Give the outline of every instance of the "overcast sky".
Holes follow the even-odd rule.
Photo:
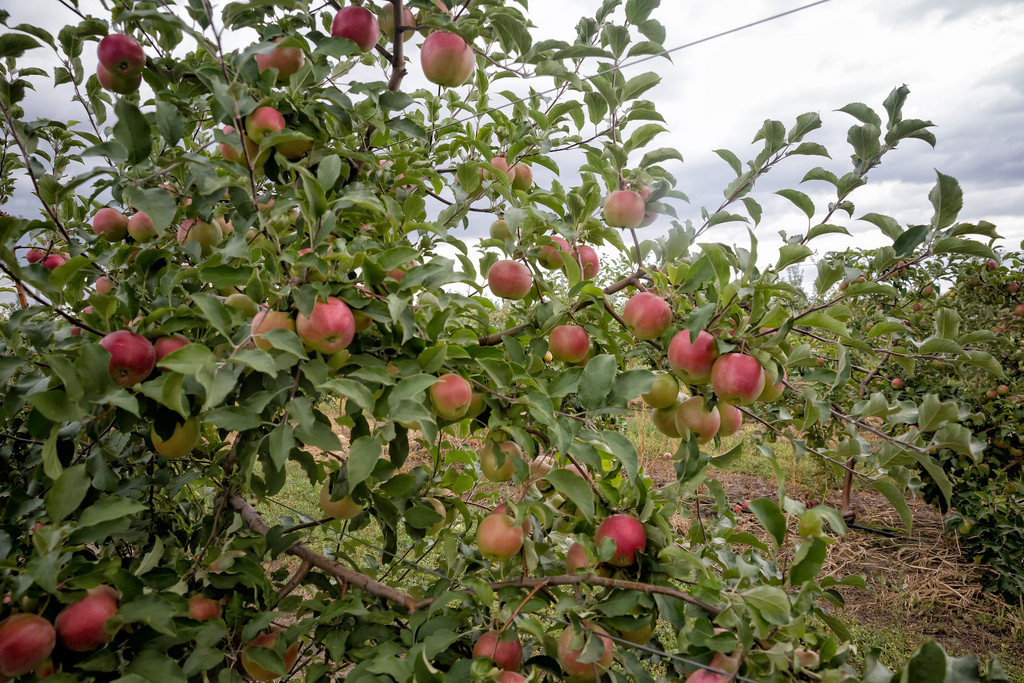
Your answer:
[[[654,144],[679,148],[686,162],[669,166],[692,203],[679,206],[680,215],[699,221],[700,207],[716,208],[733,173],[711,150],[726,147],[745,160],[757,152],[749,143],[765,118],[776,118],[788,125],[802,112],[818,111],[825,125],[809,138],[826,144],[834,158],[800,157],[771,173],[758,197],[766,211],[757,233],[764,262],[772,260],[768,251],[780,229],[791,233],[806,230],[807,218],[770,192],[781,187],[798,187],[822,205],[831,196],[825,183],[798,184],[805,171],[817,164],[841,173],[848,169],[850,149],[844,139],[855,119],[834,110],[849,102],[862,101],[882,113],[881,102],[893,87],[905,83],[911,90],[904,116],[931,120],[939,143],[934,150],[923,141],[907,140],[869,175],[869,185],[853,194],[857,216],[870,211],[890,214],[903,224],[927,223],[932,213],[927,197],[937,171],[957,177],[966,191],[961,220],[990,220],[998,226],[1004,248],[1018,249],[1024,236],[1024,19],[1024,3],[1019,0],[833,0],[792,15],[677,52],[671,60],[657,59],[632,68],[627,75],[653,69],[662,76],[662,85],[646,94],[665,117],[670,131]],[[664,0],[655,15],[668,29],[667,47],[674,47],[805,5],[808,0],[719,0],[699,2]],[[591,16],[602,0],[533,1],[530,14],[539,36],[571,40],[578,17]],[[2,4],[13,14],[10,23],[29,22],[53,30],[77,19],[54,0]],[[28,117],[82,118],[67,92],[41,87],[27,102]],[[3,208],[16,215],[35,217],[39,211],[26,183],[20,183],[16,199]],[[847,221],[859,248],[886,243],[876,228],[864,222]],[[747,243],[745,226],[728,223],[709,236],[716,241]],[[822,238],[814,245],[818,251],[849,246],[849,238]],[[91,70],[95,53],[88,49],[82,59]],[[664,226],[654,225],[646,235],[656,235]]]

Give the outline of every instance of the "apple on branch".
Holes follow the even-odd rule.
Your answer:
[[[714,337],[706,331],[701,330],[692,342],[689,330],[684,329],[677,333],[671,340],[667,353],[668,361],[673,372],[687,384],[703,384],[708,382],[711,377],[712,366],[718,356],[717,343]]]
[[[114,635],[106,630],[106,624],[118,610],[119,593],[110,586],[102,585],[90,590],[84,598],[67,606],[57,615],[54,624],[58,638],[64,647],[75,652],[87,652],[95,649],[110,641]]]
[[[460,36],[442,31],[437,31],[427,36],[420,49],[421,68],[425,77],[431,82],[446,87],[456,87],[462,85],[472,74],[476,66],[475,54],[471,46]]]
[[[270,52],[254,55],[260,73],[272,68],[278,70],[277,81],[285,81],[292,75],[300,70],[304,64],[304,55],[302,49],[297,47],[289,47],[277,45]],[[286,38],[282,36],[274,41],[278,44]]]
[[[54,627],[47,619],[35,614],[19,613],[9,616],[0,622],[0,678],[15,678],[33,670],[49,657],[56,643],[56,632]]]
[[[627,327],[639,340],[651,340],[660,338],[670,327],[672,320],[672,310],[670,305],[661,297],[649,292],[641,292],[632,296],[627,302],[623,310],[622,317]]]
[[[263,309],[253,317],[250,326],[251,335],[256,346],[263,350],[268,350],[272,347],[270,342],[263,338],[263,334],[273,329],[284,329],[295,332],[295,321],[287,312]]]
[[[549,342],[549,348],[554,360],[569,363],[578,363],[584,360],[591,348],[590,340],[585,328],[575,325],[560,325],[551,330]]]
[[[620,567],[625,567],[634,563],[636,559],[636,552],[643,550],[646,545],[646,533],[642,524],[634,517],[624,514],[613,514],[603,520],[598,526],[595,532],[594,541],[598,546],[604,538],[611,538],[615,545],[615,551],[608,563]]]
[[[635,190],[620,189],[612,192],[606,199],[604,203],[603,213],[605,221],[610,227],[629,228],[636,228],[640,226],[644,219],[646,207],[643,197]]]
[[[515,670],[521,667],[523,659],[523,646],[519,639],[509,629],[502,632],[495,630],[489,630],[482,634],[473,647],[473,658],[486,657],[492,659],[498,667],[507,670]]]
[[[347,6],[338,11],[331,24],[331,36],[347,38],[356,43],[361,51],[366,52],[373,49],[379,40],[380,36],[380,28],[377,17],[369,10],[363,7],[355,6]]]
[[[295,330],[307,349],[326,354],[332,354],[345,348],[351,343],[355,333],[355,324],[353,316],[346,303],[335,297],[328,297],[326,301],[317,301],[308,317],[299,312],[296,318]]]
[[[721,417],[717,406],[707,409],[703,396],[697,395],[683,401],[675,408],[675,417],[677,429],[682,436],[692,432],[697,438],[698,443],[705,443],[709,441],[720,431],[721,423]]]
[[[259,635],[250,642],[243,651],[241,657],[241,663],[246,673],[253,679],[257,681],[269,681],[279,679],[282,675],[268,669],[256,662],[249,652],[250,648],[259,647],[275,649],[277,638],[282,632],[276,629]],[[297,660],[299,644],[294,642],[284,652],[282,659],[284,666],[284,674],[291,670]]]
[[[145,55],[140,45],[133,37],[123,34],[113,34],[102,37],[97,48],[98,63],[97,68],[97,78],[104,89],[120,94],[129,94],[138,90],[142,79],[141,72],[145,65]]]
[[[115,208],[105,207],[98,210],[94,215],[92,221],[92,229],[95,234],[101,236],[108,241],[114,242],[123,240],[128,232],[129,218]]]
[[[711,377],[712,387],[718,397],[724,401],[744,405],[752,403],[761,395],[765,385],[765,374],[760,362],[754,357],[740,353],[730,353],[722,356],[716,360],[712,368]]]
[[[493,264],[488,271],[487,275],[488,285],[491,292],[497,297],[513,300],[520,300],[526,297],[533,285],[533,278],[529,269],[526,265],[514,260],[500,260]]]
[[[484,557],[495,560],[507,560],[519,553],[523,544],[525,533],[523,526],[516,526],[513,518],[503,512],[494,512],[481,520],[477,532],[477,542],[479,551]]]
[[[498,441],[497,439],[487,438],[483,443],[479,452],[481,470],[486,478],[492,482],[501,482],[510,480],[515,472],[517,460],[523,461],[523,450],[516,442],[509,440]]]
[[[449,373],[440,377],[438,382],[431,385],[428,390],[433,410],[435,414],[447,420],[458,420],[466,415],[472,402],[473,394],[471,384],[459,374]]]
[[[550,270],[561,268],[564,264],[565,257],[572,257],[572,250],[567,240],[562,237],[557,235],[549,237],[556,245],[541,245],[537,258],[541,266]]]
[[[106,335],[98,342],[111,354],[108,371],[118,384],[125,387],[134,385],[149,376],[156,364],[156,352],[152,343],[141,335],[133,333],[127,330],[119,330]]]
[[[590,622],[582,622],[586,631],[576,631],[574,627],[570,626],[565,629],[559,637],[557,647],[557,658],[564,671],[574,680],[579,681],[595,680],[612,664],[614,649],[614,643],[606,630]],[[603,649],[601,656],[594,662],[579,662],[589,640],[596,637],[600,638]]]

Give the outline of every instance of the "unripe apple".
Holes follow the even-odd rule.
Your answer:
[[[527,191],[533,186],[533,180],[532,167],[522,162],[514,164],[513,170],[515,175],[512,181],[512,188],[521,191]]]
[[[490,290],[494,295],[505,299],[518,300],[525,298],[533,286],[532,274],[527,266],[517,261],[511,260],[500,260],[493,264],[488,271],[487,277]]]
[[[317,301],[308,317],[299,312],[296,318],[295,330],[307,349],[326,354],[332,354],[347,347],[354,337],[355,331],[354,319],[350,310],[344,302],[334,297],[328,297],[326,301]]]
[[[599,272],[599,260],[595,250],[588,245],[579,245],[572,256],[573,260],[577,262],[581,267],[581,275],[583,279],[592,279]]]
[[[265,350],[272,348],[270,342],[262,338],[262,335],[272,329],[285,329],[295,332],[295,322],[288,313],[263,309],[252,319],[250,328],[254,343],[259,348]]]
[[[565,239],[557,235],[552,235],[551,240],[555,242],[557,246],[549,245],[545,245],[541,246],[538,254],[538,261],[540,265],[548,269],[552,269],[561,268],[564,264],[564,257],[572,257],[572,250]]]
[[[505,240],[506,239],[513,239],[513,236],[506,221],[503,219],[498,219],[492,223],[489,229],[489,235],[491,239]]]
[[[503,669],[514,670],[521,667],[523,659],[523,646],[519,639],[508,631],[501,633],[495,630],[489,630],[482,634],[473,647],[473,658],[487,657],[493,660],[497,666]]]
[[[220,601],[201,595],[192,595],[188,601],[188,613],[190,618],[199,621],[206,621],[220,617],[222,613],[222,606]]]
[[[246,135],[258,144],[267,136],[284,129],[286,125],[283,117],[277,109],[269,106],[261,106],[248,115],[245,120]]]
[[[656,409],[652,417],[652,421],[656,429],[663,434],[673,439],[677,439],[682,437],[682,433],[678,429],[675,417],[675,412],[679,404],[678,402],[673,402],[673,404],[665,408]]]
[[[490,482],[501,482],[510,480],[514,474],[516,469],[515,461],[523,459],[523,450],[515,441],[506,440],[499,443],[495,440],[488,438],[482,444],[479,454],[481,471]]]
[[[249,137],[236,132],[236,130],[233,126],[227,125],[222,129],[225,136],[238,138],[240,144],[244,144],[248,157],[251,161],[255,161],[259,153],[259,146]],[[237,147],[224,143],[219,143],[218,148],[221,155],[225,160],[244,163],[245,159]]]
[[[657,409],[670,407],[675,405],[680,389],[678,381],[674,375],[664,371],[655,371],[655,379],[650,389],[647,393],[642,394],[642,399],[651,407]]]
[[[740,430],[743,420],[743,415],[741,411],[733,405],[723,402],[719,402],[716,406],[719,412],[720,420],[720,426],[718,430],[717,435],[723,438],[734,434]]]
[[[244,669],[251,678],[257,681],[269,681],[279,679],[281,676],[265,668],[252,659],[246,650],[252,647],[262,647],[273,648],[280,631],[276,630],[258,635],[243,651],[241,657],[241,662]],[[286,672],[294,666],[298,656],[299,643],[294,643],[286,649],[283,659]]]
[[[251,298],[247,295],[241,292],[234,292],[225,298],[224,303],[228,306],[247,316],[255,316],[259,311],[259,305]]]
[[[373,49],[376,45],[380,37],[380,27],[376,16],[369,10],[363,7],[355,6],[347,6],[339,10],[332,21],[331,30],[331,35],[335,37],[342,37],[350,39],[358,45],[361,51],[366,52]]]
[[[639,340],[651,340],[660,338],[668,329],[672,321],[672,310],[670,305],[662,298],[650,292],[641,292],[632,296],[627,302],[623,310],[622,317],[627,327]]]
[[[566,554],[566,570],[570,575],[580,569],[589,569],[591,565],[586,553],[584,546],[577,542],[573,542]]]
[[[578,649],[573,649],[572,642],[576,633],[573,627],[567,627],[559,637],[557,648],[557,658],[564,671],[574,680],[581,681],[594,680],[606,670],[611,664],[613,659],[614,645],[606,630],[589,622],[584,622],[584,626],[591,631],[587,638],[600,637],[604,649],[600,658],[594,662],[582,663],[579,659],[585,648],[585,644],[581,644]]]
[[[675,414],[676,426],[680,434],[684,435],[691,432],[696,436],[698,443],[705,443],[711,440],[718,432],[721,426],[721,417],[717,406],[707,409],[703,397],[698,395],[689,398],[683,401],[676,407]]]
[[[765,372],[765,386],[758,398],[758,401],[771,403],[777,400],[784,392],[786,387],[785,380],[787,377],[787,372],[783,368],[783,376],[777,383],[773,384],[767,370]]]
[[[95,283],[95,291],[101,295],[106,295],[114,289],[114,283],[108,276],[100,276]]]
[[[516,526],[512,517],[503,513],[491,513],[480,522],[477,532],[477,541],[480,554],[487,558],[500,561],[509,559],[521,551],[524,538],[524,530],[522,526]]]
[[[643,220],[646,209],[644,200],[640,194],[632,190],[614,190],[605,200],[603,212],[605,222],[611,227],[630,228],[630,229],[639,227]]]
[[[511,183],[514,179],[515,175],[515,171],[514,167],[510,167],[509,163],[505,157],[494,157],[490,160],[490,164],[499,172],[504,174]],[[485,169],[481,169],[481,174],[484,178],[493,180],[497,177],[493,171]]]
[[[126,330],[118,330],[104,336],[99,342],[111,355],[108,367],[109,374],[122,386],[131,386],[146,378],[154,369],[156,361],[156,352],[152,343],[144,337]]]
[[[129,218],[115,208],[105,207],[98,210],[94,215],[92,221],[92,226],[93,232],[111,242],[123,240],[127,232],[129,222]]]
[[[421,67],[423,74],[430,82],[446,87],[458,87],[469,79],[476,67],[475,53],[470,45],[460,36],[442,31],[437,31],[427,36],[420,49]]]
[[[141,242],[147,241],[156,237],[158,233],[152,220],[145,212],[137,211],[132,216],[127,222],[127,231],[136,241]]]
[[[698,333],[696,339],[692,344],[689,331],[684,329],[677,333],[671,341],[667,353],[668,361],[673,372],[679,377],[689,384],[701,384],[709,381],[713,364],[718,356],[717,344],[715,338],[709,333],[703,330]]]
[[[106,623],[118,610],[119,592],[108,586],[101,585],[89,591],[87,595],[78,602],[67,605],[56,617],[54,624],[58,638],[64,647],[75,652],[85,652],[93,650],[110,641],[113,636],[105,630]]]
[[[198,445],[200,438],[200,425],[197,418],[192,417],[182,422],[177,423],[171,435],[165,439],[161,437],[154,426],[150,434],[154,449],[161,455],[170,459],[177,459],[189,455]]]
[[[0,678],[14,678],[33,670],[48,658],[56,643],[56,632],[53,625],[46,619],[35,614],[20,613],[9,616],[0,622]]]
[[[42,263],[43,267],[51,271],[66,263],[68,259],[65,254],[57,253],[52,253],[44,257]]]
[[[378,22],[381,33],[386,36],[389,40],[393,40],[395,27],[393,5],[387,4],[382,9]],[[413,26],[417,25],[415,17],[411,10],[405,9],[403,15],[402,26]],[[402,36],[403,42],[408,41],[415,33],[412,29],[402,31]]]
[[[598,526],[595,532],[594,541],[597,546],[605,537],[612,538],[615,543],[616,549],[608,563],[620,567],[625,567],[634,563],[636,559],[636,552],[644,549],[646,542],[646,535],[643,525],[634,517],[624,514],[613,514],[602,521]]]
[[[350,495],[344,497],[338,500],[331,500],[331,485],[329,479],[321,489],[320,496],[320,505],[322,510],[326,516],[341,520],[345,520],[353,518],[362,512],[362,506],[354,501]]]
[[[158,338],[154,344],[156,363],[159,363],[163,358],[177,350],[191,343],[189,339],[179,334]]]
[[[553,359],[567,363],[579,363],[585,359],[590,349],[590,340],[586,331],[583,327],[575,325],[558,325],[550,332],[549,347]]]
[[[209,254],[213,246],[218,245],[223,239],[223,234],[220,227],[215,223],[208,223],[200,220],[186,219],[180,224],[176,235],[178,244],[183,246],[189,243],[195,242],[199,244],[201,249],[201,254],[205,256]]]
[[[729,353],[717,359],[712,367],[711,378],[712,387],[718,397],[724,401],[746,405],[756,400],[764,389],[765,381],[764,370],[757,359],[749,355],[738,353]]]
[[[436,415],[448,420],[458,420],[466,415],[472,401],[472,384],[460,375],[452,373],[440,376],[439,381],[429,387],[429,394],[433,410]]]
[[[304,63],[304,56],[302,50],[297,47],[283,47],[279,46],[267,53],[254,55],[260,73],[275,67],[278,71],[277,80],[282,81],[286,80],[293,74],[299,71]],[[275,42],[279,43],[285,38],[281,36]]]

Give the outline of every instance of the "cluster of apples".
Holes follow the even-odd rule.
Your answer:
[[[39,263],[46,269],[51,271],[66,263],[69,257],[67,253],[59,252],[52,252],[48,253],[42,249],[34,247],[27,250],[25,257],[26,261],[31,264]]]
[[[137,211],[130,217],[114,208],[108,207],[102,207],[93,216],[91,224],[94,233],[110,242],[116,242],[123,241],[129,234],[136,242],[143,242],[148,241],[156,237],[158,233],[151,219],[145,212]]]
[[[500,298],[512,300],[520,300],[525,298],[533,287],[534,279],[529,267],[524,263],[511,259],[505,259],[495,262],[489,269],[487,275],[488,287],[492,294]],[[600,265],[599,257],[593,247],[581,243],[574,250],[563,237],[555,235],[550,238],[556,246],[546,244],[541,246],[538,253],[537,260],[540,265],[550,270],[564,267],[567,258],[579,264],[583,279],[593,279],[599,271]],[[502,219],[491,226],[491,237],[512,238],[508,226]]]
[[[737,432],[742,425],[742,413],[737,406],[748,405],[756,401],[773,402],[781,396],[785,388],[784,378],[772,378],[755,357],[739,352],[719,354],[717,338],[703,329],[694,337],[686,330],[681,330],[672,338],[667,353],[671,373],[659,371],[651,389],[643,395],[644,401],[655,410],[653,421],[657,429],[671,438],[686,438],[693,433],[699,443],[706,443],[716,436],[726,437]],[[691,386],[710,384],[717,399],[717,404],[709,408],[702,395],[687,396],[682,394],[680,381]]]

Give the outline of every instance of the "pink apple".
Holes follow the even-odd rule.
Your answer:
[[[492,223],[489,229],[489,238],[494,239],[502,240],[509,239],[513,239],[513,236],[507,222],[503,219],[498,219]]]
[[[605,221],[610,227],[631,228],[638,228],[643,221],[646,209],[643,197],[635,191],[622,189],[613,191],[605,200],[603,213]]]
[[[259,681],[269,681],[279,679],[280,675],[261,666],[249,656],[247,650],[252,647],[261,647],[274,648],[275,642],[281,631],[275,630],[257,636],[243,651],[241,657],[241,663],[246,673],[253,679]],[[293,643],[285,652],[283,659],[286,671],[293,667],[298,657],[299,643]]]
[[[715,361],[711,374],[711,384],[717,396],[724,401],[745,405],[753,402],[759,397],[764,388],[765,382],[765,375],[762,367],[756,358],[742,353],[730,353],[722,356]]]
[[[583,279],[592,279],[599,272],[599,260],[595,250],[588,245],[579,245],[572,257],[581,267],[581,274]]]
[[[891,386],[896,389],[902,389],[905,384],[902,378],[897,377],[891,380]]]
[[[188,601],[188,609],[189,617],[197,621],[206,621],[220,617],[222,613],[222,606],[220,601],[201,595],[192,595]]]
[[[498,560],[507,560],[520,552],[524,538],[524,527],[515,525],[513,518],[503,513],[496,512],[487,516],[480,522],[477,532],[477,542],[481,555],[488,558]]]
[[[187,219],[182,222],[177,231],[176,237],[178,244],[183,245],[194,242],[200,245],[200,251],[203,256],[208,255],[214,246],[220,244],[224,236],[220,227],[215,223],[208,223],[204,221],[192,219]]]
[[[493,439],[489,438],[484,440],[479,453],[481,471],[490,482],[500,482],[510,480],[515,473],[516,465],[516,460],[523,460],[523,450],[518,444],[510,440],[506,440],[499,443]]]
[[[567,627],[559,637],[557,647],[557,658],[565,673],[573,680],[580,681],[593,680],[604,672],[612,663],[614,650],[614,643],[609,636],[606,630],[589,622],[584,622],[584,626],[591,632],[586,635],[587,639],[600,637],[604,649],[600,658],[594,662],[583,663],[578,661],[586,646],[582,643],[578,649],[574,649],[572,643],[577,634],[572,626]],[[579,633],[580,638],[585,634]]]
[[[431,82],[446,87],[456,87],[462,85],[472,74],[476,66],[476,58],[472,47],[460,36],[442,31],[437,31],[427,36],[420,49],[421,68],[425,77]]]
[[[275,67],[278,71],[277,80],[282,82],[301,69],[304,63],[304,56],[300,47],[285,47],[277,46],[267,54],[255,54],[254,58],[257,63],[260,73]],[[274,42],[279,43],[284,39],[283,35]]]
[[[334,297],[328,297],[326,301],[317,301],[308,317],[299,312],[296,318],[295,328],[298,335],[308,349],[326,354],[331,354],[347,347],[354,337],[355,331],[354,318],[346,303]]]
[[[634,517],[624,514],[613,514],[602,521],[596,529],[594,539],[595,544],[599,544],[605,538],[611,538],[615,542],[616,550],[608,563],[620,567],[625,567],[634,563],[636,559],[636,551],[643,550],[646,545],[646,535],[643,525]]]
[[[703,330],[698,333],[695,341],[691,343],[690,331],[684,329],[677,333],[670,342],[667,354],[670,367],[675,374],[689,384],[703,384],[710,380],[712,367],[718,355],[716,339],[709,333]]]
[[[56,633],[52,624],[46,619],[35,614],[19,613],[9,616],[0,622],[0,678],[15,678],[34,669],[49,657],[56,643]]]
[[[284,130],[286,124],[282,115],[277,109],[269,106],[261,106],[248,115],[245,120],[246,135],[258,144],[266,137],[274,133]]]
[[[660,338],[668,329],[672,321],[672,310],[670,305],[661,297],[649,292],[641,292],[632,296],[627,302],[623,310],[622,317],[627,327],[639,340],[651,340]]]
[[[97,47],[97,55],[101,66],[111,74],[119,76],[134,76],[140,73],[145,65],[145,55],[141,46],[133,37],[123,34],[112,34],[103,37]]]
[[[518,300],[525,298],[533,286],[533,277],[528,267],[520,262],[512,260],[500,260],[493,264],[488,271],[487,277],[490,290],[494,295],[505,299]]]
[[[1016,315],[1020,316],[1024,316],[1024,304],[1019,304],[1015,306],[1014,311]]]
[[[342,37],[350,39],[358,45],[361,51],[366,52],[374,48],[380,37],[380,27],[376,16],[369,10],[363,7],[355,6],[347,6],[339,10],[332,21],[331,30],[331,35],[335,37]]]
[[[500,633],[495,630],[489,630],[482,634],[475,644],[473,650],[473,658],[487,657],[493,660],[497,666],[503,669],[514,670],[521,667],[523,659],[523,646],[519,639],[509,632]]]
[[[127,222],[127,231],[130,236],[138,242],[142,242],[150,240],[156,237],[158,233],[152,220],[145,212],[136,211]]]
[[[566,554],[566,569],[567,573],[571,574],[581,569],[589,569],[591,565],[586,553],[584,546],[577,542],[573,542]]]
[[[143,336],[126,330],[118,330],[104,336],[99,342],[111,355],[108,368],[110,374],[120,386],[131,386],[146,378],[154,369],[156,361],[156,352],[152,343]]]
[[[111,292],[115,286],[114,282],[108,276],[100,276],[95,283],[95,291],[101,295],[105,295]]]
[[[51,253],[44,258],[42,262],[43,267],[51,271],[66,263],[68,259],[66,254],[60,253]]]
[[[429,387],[429,394],[434,413],[440,417],[449,420],[458,420],[466,415],[472,401],[472,384],[460,375],[454,373],[450,373],[441,376],[437,382]]]
[[[233,126],[228,125],[223,128],[223,134],[228,137],[238,139],[238,144],[244,144],[249,159],[254,161],[257,158],[259,151],[258,145],[246,135],[243,141]],[[244,163],[245,159],[235,146],[225,143],[219,143],[218,148],[221,155],[225,160]]]
[[[41,262],[45,258],[46,254],[42,249],[36,248],[31,248],[26,252],[25,257],[26,261],[31,264],[37,263]]]
[[[569,363],[579,363],[585,359],[591,347],[589,336],[583,327],[575,325],[561,325],[555,327],[550,333],[549,348],[554,360]]]
[[[509,163],[505,157],[494,157],[490,160],[490,164],[499,172],[504,174],[510,182],[514,180],[515,175],[515,171],[514,167],[510,167]],[[491,170],[481,169],[481,173],[484,178],[493,179],[498,176]]]
[[[704,669],[697,669],[697,670],[688,675],[684,683],[726,683],[727,679],[726,675],[721,674]]]
[[[128,217],[118,210],[109,207],[105,207],[98,210],[94,215],[92,221],[92,228],[94,233],[103,237],[108,241],[113,242],[123,240],[127,232],[129,221]]]
[[[782,379],[781,377],[777,383],[772,384],[770,375],[766,369],[765,374],[765,386],[757,401],[771,403],[777,400],[784,392],[786,387],[785,382],[788,373],[783,369]]]
[[[719,402],[716,406],[719,412],[720,420],[720,426],[716,435],[722,437],[730,436],[738,432],[742,425],[743,419],[743,413],[736,407],[727,403]]]
[[[532,167],[523,162],[515,163],[513,168],[514,174],[512,181],[512,185],[513,189],[521,191],[528,191],[533,184],[533,178]]]
[[[689,398],[683,401],[676,407],[675,418],[678,431],[685,436],[689,432],[696,436],[698,443],[705,443],[709,441],[719,432],[721,425],[721,417],[717,406],[707,409],[703,397],[698,395]]]
[[[496,683],[525,683],[529,680],[525,675],[511,671],[502,671],[496,678]]]
[[[54,623],[58,638],[64,647],[75,652],[88,652],[105,644],[112,639],[112,634],[108,633],[105,626],[118,610],[119,595],[117,591],[108,586],[101,585],[89,591],[87,595],[78,602],[67,605],[57,616]]]
[[[550,239],[555,242],[555,245],[545,245],[541,246],[538,254],[538,262],[544,267],[548,269],[554,269],[562,267],[566,256],[572,257],[572,250],[568,242],[562,237],[554,234]]]
[[[165,357],[171,353],[191,343],[189,339],[179,334],[158,338],[154,344],[156,361],[158,364]]]
[[[285,329],[295,332],[295,322],[288,313],[263,309],[253,317],[250,328],[254,343],[259,349],[268,350],[271,348],[271,343],[267,340],[262,338],[262,335],[272,329]]]

